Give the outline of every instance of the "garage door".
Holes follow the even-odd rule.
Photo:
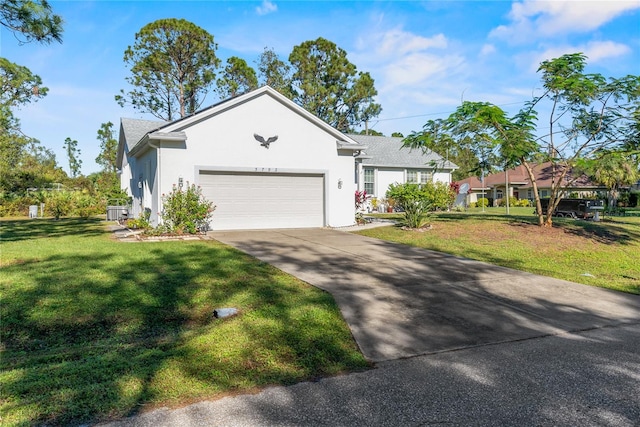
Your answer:
[[[324,175],[308,174],[242,173],[220,172],[201,172],[200,174],[200,184],[204,196],[216,205],[211,225],[213,230],[244,229],[289,228],[324,227]]]

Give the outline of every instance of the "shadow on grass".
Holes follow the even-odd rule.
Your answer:
[[[566,421],[563,405],[593,408],[616,419],[633,415],[635,407],[630,400],[621,405],[615,400],[604,402],[590,393],[604,389],[608,381],[615,383],[615,374],[602,380],[609,358],[592,353],[593,346],[583,344],[579,354],[567,356],[566,368],[577,362],[581,369],[600,372],[598,377],[581,376],[580,381],[590,385],[589,393],[577,390],[564,366],[547,362],[550,351],[558,360],[575,348],[576,338],[560,331],[580,331],[624,324],[637,325],[640,320],[640,297],[509,270],[501,267],[410,246],[328,230],[284,230],[238,235],[222,232],[214,236],[296,275],[334,295],[362,350],[371,361],[382,362],[405,357],[404,366],[421,361],[413,376],[410,367],[395,379],[386,377],[349,388],[357,379],[348,382],[346,388],[331,390],[318,386],[317,393],[288,389],[278,391],[284,396],[274,401],[260,398],[243,400],[242,407],[250,407],[253,420],[265,425],[294,423],[301,407],[310,409],[304,415],[309,424],[332,423],[321,417],[331,407],[341,415],[338,424],[363,423],[372,425],[390,423],[420,425],[444,420],[465,425],[477,423],[477,418],[464,414],[483,412],[485,423],[526,423],[537,419],[543,424]],[[502,358],[503,353],[523,346],[500,346],[506,342],[533,343],[532,338],[559,335],[557,348],[539,347],[529,356],[526,349]],[[477,358],[456,362],[457,349],[484,347],[487,354],[500,354],[493,365],[485,368]],[[526,416],[516,419],[514,414],[521,415],[522,401],[518,396],[529,396],[533,389],[537,399],[561,403],[557,406],[544,404],[529,408]],[[518,365],[536,357],[536,367],[523,369],[538,374],[534,381],[519,373]],[[497,394],[511,399],[510,409],[501,412],[493,400]],[[460,386],[451,388],[450,398],[441,398],[442,384],[450,381]],[[635,371],[620,373],[626,384],[634,383]],[[472,384],[481,385],[478,393],[462,396],[459,390],[470,390]],[[464,402],[460,412],[450,411],[452,403]],[[428,371],[434,374],[430,380],[414,381]],[[427,366],[441,355],[443,361],[435,366]],[[323,404],[310,406],[308,396]],[[370,371],[364,375],[370,380],[376,371]],[[430,353],[430,358],[410,358]],[[559,384],[554,380],[559,377],[568,379]],[[376,393],[384,394],[385,398],[376,400]],[[506,261],[494,255],[496,263]],[[537,380],[544,381],[545,386],[537,386]],[[485,417],[488,411],[498,418]]]
[[[9,423],[69,425],[134,414],[147,404],[176,403],[276,383],[290,383],[323,375],[367,367],[364,359],[356,357],[355,346],[329,294],[312,289],[270,267],[216,242],[176,242],[126,244],[109,241],[94,222],[64,221],[29,221],[12,227],[8,239],[13,242],[45,236],[67,236],[71,233],[103,235],[104,244],[88,253],[79,240],[77,253],[66,248],[68,255],[52,254],[35,259],[22,256],[21,262],[2,267],[2,371],[0,412],[3,420]],[[214,308],[237,307],[241,315],[226,319],[215,319],[212,315]],[[322,333],[328,327],[344,333]]]
[[[553,218],[553,227],[560,229],[570,234],[607,244],[612,243],[626,244],[640,240],[640,222],[619,220],[613,221],[600,221],[598,222],[565,218]],[[434,213],[434,218],[439,222],[459,223],[462,228],[465,222],[474,221],[480,221],[490,224],[494,222],[508,223],[517,226],[538,226],[538,220],[537,216],[531,215],[510,215],[471,213],[443,213]]]
[[[4,242],[10,242],[47,237],[80,236],[95,236],[104,234],[104,227],[105,221],[98,218],[63,218],[59,220],[51,219],[7,220],[0,221],[0,240]]]

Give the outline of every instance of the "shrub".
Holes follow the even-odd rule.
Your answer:
[[[29,204],[31,203],[25,202],[25,198],[4,197],[0,202],[0,217],[11,216],[22,216],[28,214]]]
[[[141,215],[137,218],[131,218],[127,219],[126,223],[126,227],[132,229],[151,230],[151,225],[149,221],[149,215]]]
[[[433,210],[440,209],[444,210],[449,208],[455,202],[456,194],[455,186],[440,182],[429,182],[421,185],[421,188],[425,195],[427,201]]]
[[[64,216],[69,216],[72,212],[74,208],[74,200],[73,193],[65,190],[60,191],[53,191],[48,194],[45,203],[46,211],[56,219],[59,219]]]
[[[73,202],[75,206],[75,212],[79,217],[84,218],[88,218],[101,212],[99,201],[94,197],[88,194],[84,193],[75,193]]]
[[[509,206],[511,207],[518,206],[519,200],[515,197],[511,196],[510,198],[509,196]],[[506,205],[506,201],[505,198],[504,198],[496,200],[498,201],[498,206],[503,207],[507,206]]]
[[[167,196],[163,195],[163,210],[161,214],[164,226],[169,232],[194,234],[198,232],[206,230],[213,214],[215,207],[212,202],[206,200],[202,194],[200,187],[187,183],[185,191],[174,186],[171,192]]]
[[[527,199],[520,199],[516,205],[516,206],[523,207],[531,207],[531,202]]]
[[[403,222],[406,227],[413,228],[419,228],[423,226],[427,223],[427,218],[428,212],[431,207],[427,193],[422,190],[418,184],[408,183],[403,184],[391,184],[386,194],[387,198],[395,200],[397,206],[404,211],[404,217]]]
[[[487,207],[489,206],[489,202],[487,198],[481,198],[476,202],[476,206],[479,207]]]
[[[366,191],[360,191],[356,190],[354,195],[355,207],[356,212],[355,215],[355,219],[356,223],[361,224],[365,222],[363,213],[361,211],[365,202],[366,202],[367,196]]]

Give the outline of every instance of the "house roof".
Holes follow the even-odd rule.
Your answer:
[[[553,167],[551,162],[531,165],[538,188],[551,188],[553,179]],[[526,188],[531,188],[532,184],[525,167],[520,165],[515,168],[508,170],[507,174],[510,186],[518,186]],[[602,186],[589,179],[586,175],[582,174],[575,176],[569,171],[565,177],[565,182],[570,183],[569,188],[601,188]],[[504,186],[506,181],[505,172],[504,171],[492,174],[489,174],[484,177],[484,189]],[[481,180],[477,177],[473,176],[457,182],[461,185],[465,183],[469,184],[471,190],[479,190],[483,188]],[[556,169],[556,177],[560,174],[561,170]],[[563,166],[556,165],[557,169]]]
[[[126,138],[126,140],[134,144],[138,142],[148,133],[158,129],[171,122],[136,119],[126,118],[122,118],[121,121],[122,129]]]
[[[440,168],[452,170],[458,169],[456,164],[446,160],[436,153],[431,151],[424,151],[421,149],[412,149],[403,147],[403,138],[397,137],[362,135],[350,134],[349,136],[354,140],[367,147],[357,158],[362,160],[362,165],[389,167],[421,168],[430,167],[435,163]]]
[[[260,96],[266,95],[281,103],[335,137],[338,149],[354,151],[360,151],[366,148],[357,141],[342,133],[267,85],[255,90],[220,102],[187,116],[170,122],[121,118],[121,132],[118,150],[118,166],[121,166],[124,153],[124,145],[126,144],[131,155],[141,150],[148,144],[150,139],[177,138],[184,134],[183,130],[210,117],[221,113]]]

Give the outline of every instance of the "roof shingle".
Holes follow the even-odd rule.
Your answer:
[[[417,168],[432,167],[435,161],[439,168],[450,169],[458,169],[455,164],[446,160],[435,152],[429,151],[424,152],[420,149],[411,149],[403,147],[403,138],[394,137],[348,134],[348,136],[359,143],[368,147],[360,156],[363,165],[394,167],[404,167]]]

